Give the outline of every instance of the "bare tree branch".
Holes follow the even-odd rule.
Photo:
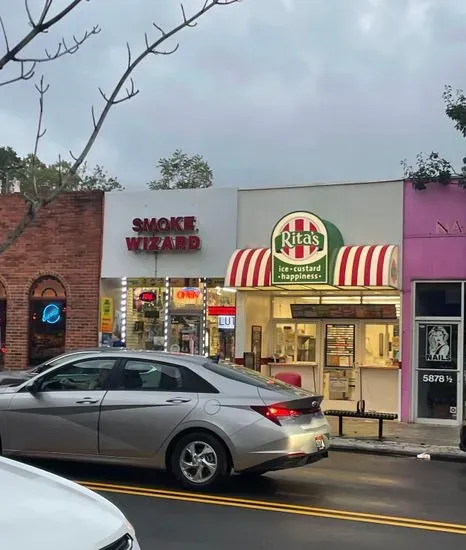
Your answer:
[[[101,31],[100,26],[96,25],[90,30],[87,30],[82,37],[78,39],[75,35],[72,36],[74,44],[69,46],[63,37],[60,43],[59,43],[55,52],[51,53],[45,48],[45,57],[29,57],[23,58],[15,57],[14,61],[26,63],[41,63],[55,60],[66,55],[72,55],[77,52],[81,45],[93,35],[98,35]]]
[[[25,63],[20,62],[21,69],[19,75],[9,80],[4,81],[0,82],[0,87],[8,85],[21,80],[29,80],[35,75],[35,71],[36,63],[34,63],[27,69]]]
[[[70,2],[55,16],[47,20],[46,19],[54,0],[44,0],[44,5],[39,18],[35,22],[31,13],[29,5],[29,0],[25,0],[25,8],[31,29],[28,34],[21,39],[14,47],[10,47],[5,25],[3,19],[0,17],[0,24],[6,47],[6,52],[0,59],[0,71],[10,62],[21,63],[21,74],[18,76],[7,81],[0,83],[0,85],[10,84],[21,80],[26,80],[34,76],[37,63],[52,61],[66,55],[72,55],[92,36],[97,34],[101,31],[99,26],[94,26],[91,30],[87,30],[81,38],[77,38],[73,35],[73,44],[69,46],[63,37],[54,54],[45,49],[45,57],[22,58],[18,57],[19,53],[26,48],[29,43],[40,34],[47,33],[49,29],[60,21],[85,0],[74,0]],[[25,67],[25,63],[29,64],[28,68]]]
[[[137,67],[151,54],[166,55],[177,50],[178,45],[169,51],[162,51],[158,49],[163,43],[187,27],[193,27],[197,20],[213,8],[217,6],[226,6],[240,2],[242,0],[205,0],[202,8],[188,17],[182,5],[182,22],[168,31],[164,31],[160,26],[154,23],[154,26],[162,35],[152,42],[147,39],[145,48],[134,60],[127,44],[128,56],[127,67],[108,96],[99,87],[99,91],[104,101],[104,105],[98,117],[96,116],[93,106],[91,110],[93,124],[93,129],[80,154],[76,156],[70,151],[72,157],[74,161],[70,168],[64,174],[60,185],[53,189],[46,195],[42,197],[38,196],[33,199],[26,197],[26,204],[27,208],[22,218],[16,227],[0,245],[0,254],[15,242],[36,217],[39,211],[54,201],[72,182],[74,177],[84,162],[99,134],[112,107],[130,99],[139,93],[131,76]],[[46,0],[45,15],[42,14],[36,26],[47,24],[41,21],[42,16],[44,21],[50,6],[46,6],[54,0]],[[83,0],[75,0],[67,6],[68,13]],[[119,97],[122,90],[129,79],[131,85],[126,88],[126,95]],[[18,51],[7,60],[13,60]],[[28,40],[28,44],[38,32]],[[3,57],[0,61],[0,69],[2,66]],[[41,135],[41,129],[37,135]]]
[[[45,134],[47,130],[43,129],[42,122],[43,124],[44,106],[44,99],[45,95],[49,89],[50,85],[44,85],[44,78],[42,75],[39,84],[34,85],[39,95],[39,113],[36,134],[34,145],[32,162],[31,167],[31,180],[35,198],[39,195],[37,186],[36,167],[38,155],[39,142]]]

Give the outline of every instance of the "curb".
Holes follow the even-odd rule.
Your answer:
[[[330,451],[358,453],[363,454],[371,454],[381,456],[404,457],[416,458],[420,453],[426,453],[430,455],[430,461],[436,461],[466,463],[466,454],[453,447],[437,447],[429,449],[429,447],[423,446],[416,447],[412,445],[391,443],[369,443],[364,441],[331,439]],[[426,459],[418,459],[424,461]]]

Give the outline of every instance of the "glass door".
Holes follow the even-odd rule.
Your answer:
[[[334,400],[351,401],[355,399],[355,390],[356,388],[354,370],[356,347],[356,325],[353,323],[329,323],[325,322],[324,345],[324,352],[323,356],[324,366],[324,385],[323,391],[325,399]]]
[[[457,407],[462,401],[462,350],[460,339],[460,323],[452,321],[440,321],[436,319],[431,321],[417,321],[416,327],[415,363],[416,375],[416,419],[418,422],[456,424],[461,420],[462,410]]]
[[[169,350],[173,352],[178,352],[190,354],[199,354],[201,349],[201,314],[183,314],[177,313],[171,315],[170,323],[171,331],[169,346]]]

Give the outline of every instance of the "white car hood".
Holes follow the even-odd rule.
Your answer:
[[[126,533],[134,534],[121,511],[111,503],[99,495],[75,483],[33,467],[0,457],[0,491],[2,497],[0,501],[0,548],[9,548],[17,550],[98,550],[115,541]]]

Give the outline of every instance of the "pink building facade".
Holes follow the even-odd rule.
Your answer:
[[[443,424],[458,424],[463,420],[465,413],[464,400],[465,392],[464,349],[466,261],[466,191],[453,184],[448,185],[430,184],[426,190],[415,190],[410,183],[405,183],[403,216],[402,337],[401,413],[401,420],[413,422]]]

